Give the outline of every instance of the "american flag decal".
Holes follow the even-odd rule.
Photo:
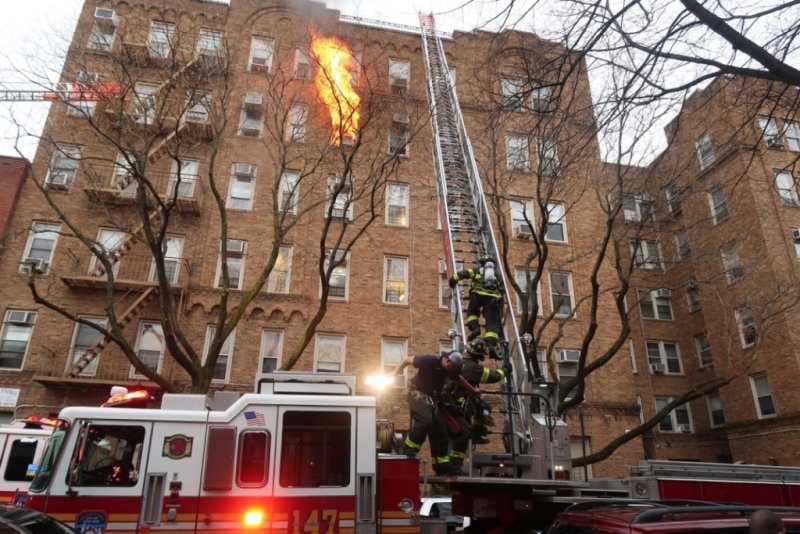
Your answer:
[[[263,413],[252,411],[245,411],[244,414],[247,426],[257,426],[261,427],[265,426],[265,421]]]

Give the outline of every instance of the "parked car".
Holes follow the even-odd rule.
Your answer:
[[[0,504],[0,533],[58,534],[78,534],[79,531],[43,513],[28,508],[15,506],[11,504]]]
[[[470,525],[470,518],[459,515],[452,515],[452,501],[450,496],[434,496],[421,499],[420,516],[435,518],[445,518],[447,523],[447,528],[448,532],[452,532],[458,529],[464,529]]]
[[[791,507],[749,506],[734,504],[698,501],[606,501],[591,501],[574,504],[559,514],[548,530],[546,534],[607,534],[624,533],[628,534],[663,533],[746,534],[750,532],[748,517],[757,509],[768,508],[779,514],[785,525],[788,534],[800,534],[800,508]]]

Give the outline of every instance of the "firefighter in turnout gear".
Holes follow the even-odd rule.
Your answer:
[[[458,469],[451,467],[448,454],[448,438],[445,423],[440,413],[440,405],[442,389],[448,378],[457,382],[468,391],[480,394],[479,388],[473,386],[459,373],[463,363],[463,355],[457,351],[442,352],[440,356],[429,355],[413,356],[405,359],[393,370],[393,376],[398,376],[406,366],[416,367],[419,371],[411,380],[408,390],[408,400],[411,419],[411,427],[404,442],[404,451],[407,456],[417,456],[426,438],[430,438],[431,458],[434,471],[437,475],[462,474]]]
[[[449,288],[455,288],[459,281],[468,279],[472,281],[469,291],[469,300],[467,309],[466,326],[469,330],[467,334],[467,341],[472,340],[480,336],[479,316],[482,312],[485,322],[485,329],[484,338],[491,348],[497,345],[501,337],[504,285],[496,273],[494,260],[489,256],[482,256],[479,261],[480,267],[458,271],[449,280]]]
[[[453,442],[450,454],[450,465],[462,467],[470,438],[474,444],[484,444],[490,441],[486,438],[488,427],[494,424],[490,414],[491,408],[483,399],[460,387],[458,383],[450,382],[445,386],[445,391],[452,390],[452,396],[454,404],[461,407],[461,416],[457,419],[462,427],[458,433],[453,436]],[[478,387],[482,384],[490,384],[499,382],[511,375],[512,369],[510,363],[506,362],[503,368],[493,369],[486,367],[482,364],[487,354],[487,348],[483,339],[477,338],[468,343],[461,374],[473,386]]]

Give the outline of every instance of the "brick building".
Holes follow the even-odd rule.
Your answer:
[[[23,183],[27,175],[29,162],[23,158],[7,156],[0,156],[0,250],[2,250],[6,234],[6,230],[13,215],[21,193]]]
[[[293,366],[294,370],[355,373],[361,393],[365,376],[390,369],[405,355],[434,353],[449,345],[446,276],[442,274],[441,232],[421,42],[417,30],[349,18],[313,2],[176,0],[165,9],[162,2],[85,2],[61,78],[72,86],[52,108],[0,262],[0,300],[4,307],[0,387],[19,392],[14,415],[104,401],[112,384],[190,390],[194,377],[173,356],[179,353],[202,362],[213,343],[222,344],[216,366],[207,370],[212,389],[250,391],[253,374],[288,364],[298,343],[310,341]],[[587,75],[582,63],[561,46],[521,32],[459,32],[441,37],[484,183],[509,273],[525,296],[535,283],[537,297],[511,303],[524,319],[528,309],[543,377],[564,382],[575,375],[585,333],[598,323],[586,362],[601,358],[622,338],[620,351],[587,380],[584,404],[567,412],[574,457],[600,449],[690,385],[721,376],[724,332],[713,329],[731,315],[704,302],[701,311],[680,308],[678,296],[688,281],[722,284],[700,258],[634,271],[635,287],[627,297],[632,331],[623,336],[613,289],[621,284],[613,262],[596,262],[608,217],[608,176],[635,172],[634,189],[620,193],[625,221],[620,228],[638,230],[636,241],[655,244],[645,256],[649,267],[658,248],[666,259],[677,225],[691,217],[689,195],[654,201],[662,191],[680,191],[701,172],[686,164],[696,132],[684,122],[667,152],[649,169],[623,169],[601,164]],[[770,416],[774,433],[784,435],[793,409],[791,387],[783,393],[776,353],[791,346],[772,340],[758,351],[757,365],[719,389],[671,412],[662,422],[587,471],[588,476],[619,475],[643,457],[761,461],[751,429]],[[334,128],[316,80],[319,38],[335,37],[350,50],[349,80],[360,97],[358,135]],[[379,397],[384,415],[402,421],[407,417],[401,386]],[[86,323],[108,326],[117,316],[127,348],[111,343]],[[164,382],[155,383],[131,366],[125,349],[158,371]],[[776,416],[764,412],[762,373],[769,373]],[[225,340],[216,335],[220,319],[242,316]],[[705,220],[692,224],[692,251],[705,242]],[[683,220],[673,210],[677,198],[686,199]],[[56,312],[54,306],[81,318],[82,325]],[[319,272],[331,269],[330,284],[321,284]],[[321,294],[328,293],[326,313],[320,314]],[[797,459],[779,456],[777,462],[797,465]],[[740,394],[749,379],[755,394]],[[35,280],[38,303],[26,285]],[[691,197],[701,211],[703,192]],[[750,149],[760,134],[752,129]],[[693,342],[702,350],[693,360]]]

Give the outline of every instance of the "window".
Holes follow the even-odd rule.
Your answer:
[[[578,362],[568,360],[565,358],[563,359],[559,356],[559,360],[557,365],[557,369],[559,384],[559,388],[563,390],[565,383],[578,376]],[[565,400],[572,398],[577,389],[577,383],[566,392]],[[560,355],[564,354],[571,353],[576,353],[580,354],[580,351],[576,349],[560,349],[556,352]]]
[[[171,45],[175,28],[175,24],[159,21],[153,21],[151,22],[147,41],[148,55],[152,58],[164,59],[170,57],[171,49]]]
[[[792,206],[796,206],[800,205],[800,199],[797,192],[793,175],[789,172],[785,171],[780,171],[775,174],[775,183],[780,197],[785,205]]]
[[[81,155],[81,150],[78,146],[58,144],[53,154],[47,176],[45,180],[46,186],[50,189],[66,190],[70,189],[75,179]]]
[[[326,270],[330,264],[332,255],[334,259],[334,264],[338,264],[332,270],[329,283],[329,296],[336,298],[347,298],[348,292],[349,266],[349,253],[339,250],[335,251],[335,255],[333,250],[328,250],[328,255],[325,266]]]
[[[247,242],[242,240],[232,239],[227,239],[224,249],[221,253],[218,266],[217,285],[218,288],[225,287],[222,266],[224,261],[227,265],[230,289],[241,289],[244,267],[244,262]]]
[[[713,428],[723,426],[725,422],[721,398],[718,392],[713,392],[706,395],[706,399],[710,418],[710,426]]]
[[[549,241],[558,242],[567,242],[565,215],[565,211],[564,204],[560,202],[548,202],[546,216],[547,220],[546,227],[545,239]]]
[[[722,187],[717,187],[708,192],[708,199],[714,224],[718,224],[728,217],[728,211],[725,194]]]
[[[79,439],[80,449],[75,453],[76,463],[70,475],[70,483],[75,486],[104,488],[100,491],[105,491],[109,488],[132,487],[138,483],[141,457],[145,439],[145,427],[131,423],[112,425],[104,425],[92,424],[81,427]]]
[[[100,332],[90,326],[79,323],[76,323],[72,342],[70,350],[69,365],[67,371],[71,370],[90,349],[96,346],[103,336]],[[94,376],[97,369],[99,354],[96,354],[80,373],[81,376]],[[98,326],[105,328],[107,324],[107,319],[103,317],[94,317],[80,316],[80,318]]]
[[[572,304],[572,291],[571,274],[567,273],[552,272],[550,278],[551,301],[553,313],[558,316],[567,316],[571,315],[573,311]]]
[[[557,145],[553,139],[539,139],[537,145],[538,149],[539,171],[542,176],[553,177],[557,177],[559,170],[559,164],[557,150]]]
[[[743,308],[735,311],[736,318],[741,344],[743,348],[753,347],[757,340],[757,330],[756,325],[752,311],[746,308]]]
[[[741,279],[744,275],[744,271],[741,265],[737,245],[733,244],[725,247],[721,250],[721,255],[724,271],[729,284]]]
[[[28,349],[37,313],[23,310],[8,309],[5,314],[0,342],[0,369],[20,370],[23,366],[23,362]]]
[[[239,132],[240,136],[257,138],[261,136],[263,124],[263,116],[262,95],[258,93],[247,93],[244,99],[240,117]]]
[[[663,269],[661,258],[660,246],[656,241],[644,240],[638,241],[634,240],[630,242],[630,251],[634,259],[634,265],[639,268],[648,269]]]
[[[625,194],[622,199],[622,207],[624,220],[637,222],[642,221],[655,221],[652,198],[649,194],[636,195]]]
[[[638,292],[641,316],[645,319],[673,320],[673,315],[671,305],[671,290],[664,288],[660,288],[652,291],[640,290]]]
[[[233,353],[233,348],[235,333],[234,329],[224,341],[219,351],[218,357],[213,371],[212,380],[219,381],[227,381]],[[203,354],[203,364],[207,361],[212,342],[216,333],[216,325],[208,325],[206,333],[205,347]]]
[[[308,54],[305,50],[299,49],[295,49],[294,74],[295,78],[304,79],[310,79],[312,76],[312,71],[310,59]]]
[[[674,236],[676,245],[676,249],[678,254],[678,259],[683,260],[688,259],[691,253],[691,249],[689,241],[688,232],[682,230],[675,233]]]
[[[284,171],[281,178],[280,191],[280,205],[282,210],[287,213],[296,214],[297,210],[298,192],[300,173],[295,171]]]
[[[685,433],[692,432],[691,417],[688,404],[683,404],[674,409],[659,422],[659,430],[663,432],[681,432]],[[656,410],[660,411],[665,408],[668,404],[674,400],[672,397],[655,397]]]
[[[694,336],[694,342],[699,361],[701,367],[705,367],[713,364],[713,360],[711,347],[706,334],[705,333],[701,333]]]
[[[682,214],[682,203],[684,195],[673,187],[668,187],[664,189],[667,202],[667,206],[669,213],[672,217],[677,217]]]
[[[252,72],[256,72],[269,73],[271,69],[271,65],[274,48],[274,41],[269,39],[258,37],[253,37],[251,41],[250,54],[248,63],[249,65],[248,69]]]
[[[55,249],[61,227],[60,225],[40,222],[33,222],[23,255],[20,263],[19,272],[31,272],[43,274],[48,273],[52,264]]]
[[[199,162],[195,160],[172,159],[167,194],[171,197],[176,196],[179,198],[193,198],[196,185],[198,180]]]
[[[796,227],[791,229],[791,235],[794,248],[796,257],[800,259],[800,228]]]
[[[339,373],[344,372],[345,338],[343,335],[317,334],[316,338],[315,363],[314,371],[319,372],[330,372]]]
[[[507,163],[508,168],[514,170],[530,170],[530,165],[529,145],[527,137],[523,135],[506,135]]]
[[[384,339],[382,341],[382,350],[383,374],[390,377],[393,371],[402,361],[406,359],[408,355],[407,344],[407,340],[403,339]],[[407,369],[404,369],[401,375],[398,376],[391,387],[405,389],[407,384]]]
[[[265,373],[272,372],[278,369],[281,363],[282,357],[283,331],[278,330],[262,329],[260,352],[260,372]]]
[[[685,291],[685,296],[688,308],[690,312],[698,311],[701,307],[701,302],[699,290],[694,280],[690,280],[687,284]]]
[[[268,431],[248,429],[242,432],[239,439],[239,451],[237,465],[237,485],[244,487],[263,487],[267,484],[270,460],[271,435]]]
[[[710,136],[708,133],[704,133],[695,141],[696,150],[701,170],[705,169],[716,160]]]
[[[386,200],[386,216],[385,221],[387,225],[398,226],[408,226],[409,222],[408,212],[409,210],[409,186],[406,184],[387,183]]]
[[[67,115],[75,117],[92,117],[98,101],[89,99],[84,100],[70,100],[67,104]],[[101,82],[101,75],[97,73],[81,71],[77,72],[77,83],[71,84],[71,90],[79,92],[89,92],[93,90],[95,84]]]
[[[409,121],[408,113],[394,113],[389,132],[389,153],[401,156],[409,156],[409,142],[410,138]]]
[[[32,482],[35,472],[29,468],[33,464],[38,464],[37,451],[40,443],[45,444],[46,440],[43,438],[31,437],[8,434],[6,445],[8,452],[4,452],[8,459],[2,474],[2,480],[9,482]],[[42,528],[47,528],[51,523],[49,518],[41,517],[33,521],[28,527],[37,529]]]
[[[800,128],[798,128],[798,123],[794,121],[784,120],[784,134],[786,143],[789,150],[796,152],[800,151]]]
[[[270,293],[277,293],[288,294],[290,289],[292,258],[292,246],[282,246],[279,247],[279,252],[274,266],[267,280],[267,291]]]
[[[668,374],[681,374],[682,370],[679,349],[677,344],[673,342],[657,341],[648,341],[645,342],[648,358],[648,363],[650,364],[652,373],[666,372]]]
[[[287,121],[285,133],[285,140],[292,142],[303,142],[306,134],[307,110],[306,106],[301,104],[296,104],[291,106],[287,114]]]
[[[532,200],[522,199],[509,199],[512,229],[512,236],[523,239],[530,239],[532,235],[531,227],[535,227],[535,223],[533,215],[533,204]]]
[[[127,233],[117,230],[101,228],[98,232],[96,243],[100,248],[112,264],[113,274],[117,276],[119,265],[119,255],[115,254],[120,245],[127,237]],[[90,268],[89,273],[94,276],[104,276],[105,274],[103,265],[93,253],[90,263]]]
[[[187,96],[186,117],[187,121],[197,123],[207,123],[209,120],[209,116],[211,108],[211,92],[199,91],[193,89],[189,91]]]
[[[399,93],[403,93],[408,89],[410,78],[410,62],[408,61],[393,59],[389,59],[389,85],[392,92]]]
[[[183,236],[173,235],[166,235],[162,244],[162,251],[164,255],[164,267],[167,280],[173,284],[178,282],[180,274],[182,259],[182,252],[184,240]],[[154,257],[151,264],[149,281],[157,281],[156,261]]]
[[[160,372],[165,343],[162,326],[160,323],[145,321],[140,322],[136,345],[136,353],[139,360],[146,366],[156,372]],[[145,376],[139,374],[134,367],[131,366],[130,377],[141,378]]]
[[[552,88],[549,86],[535,85],[532,89],[531,93],[532,105],[533,111],[541,113],[552,111]]]
[[[255,176],[256,168],[250,164],[233,163],[232,172],[229,184],[229,189],[227,203],[227,209],[251,210],[252,206],[255,180]]]
[[[344,178],[340,176],[331,176],[328,180],[328,211],[333,218],[343,218],[352,219],[353,204],[352,203],[352,177]]]
[[[540,279],[537,283],[535,294],[531,294],[530,285],[537,275],[537,270],[531,270],[529,276],[526,272],[525,268],[515,268],[515,279],[522,293],[521,297],[518,301],[517,306],[518,311],[522,312],[522,299],[527,300],[527,309],[528,313],[533,312],[534,304],[537,308],[536,313],[541,316],[542,310],[541,302]],[[533,301],[535,296],[536,302]]]
[[[759,121],[763,134],[763,140],[768,147],[775,148],[783,148],[783,143],[775,119],[772,118],[760,117]]]
[[[136,189],[136,183],[131,173],[132,161],[135,165],[135,158],[130,154],[127,155],[123,152],[118,152],[113,170],[111,182],[111,187],[119,192],[119,195],[131,197],[135,195]]]
[[[776,415],[776,411],[770,385],[766,373],[760,373],[750,377],[751,388],[755,400],[758,417],[763,418],[772,417]]]
[[[289,410],[283,413],[278,482],[282,488],[344,488],[357,483],[351,480],[351,447],[354,422],[348,412],[317,409],[313,411],[299,411]],[[308,468],[313,465],[313,469]]]
[[[513,78],[502,78],[501,81],[502,101],[502,105],[505,109],[514,110],[523,110],[524,84],[521,79]]]
[[[196,52],[198,56],[204,56],[219,57],[222,51],[224,33],[222,31],[202,28],[199,31],[197,42]]]
[[[156,122],[157,93],[160,86],[149,83],[137,82],[135,85],[133,99],[131,106],[133,116],[138,124],[152,125]]]
[[[94,23],[92,27],[87,47],[90,49],[98,51],[111,51],[116,35],[116,28],[112,25]]]
[[[384,303],[395,304],[408,304],[408,259],[397,257],[385,257],[384,264]]]

